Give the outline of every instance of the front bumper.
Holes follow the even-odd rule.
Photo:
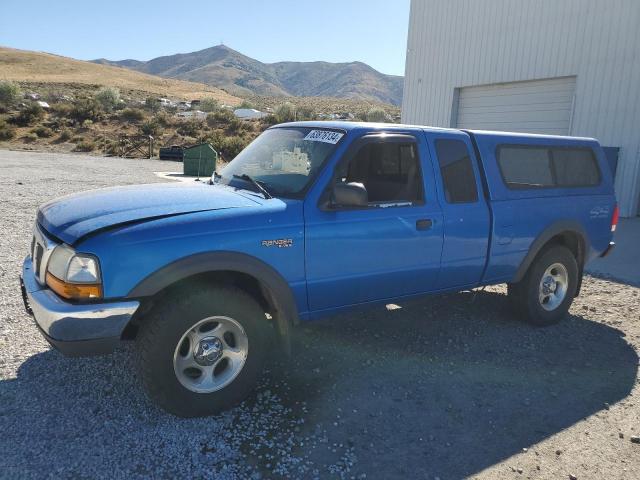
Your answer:
[[[74,304],[66,302],[48,288],[39,284],[34,275],[31,257],[27,257],[24,262],[21,278],[21,285],[23,298],[27,312],[34,317],[37,325],[48,342],[66,356],[83,356],[104,354],[113,351],[120,341],[122,332],[139,306],[139,302],[132,301],[96,304]]]

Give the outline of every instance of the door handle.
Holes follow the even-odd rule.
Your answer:
[[[421,219],[416,221],[416,229],[419,230],[427,230],[431,228],[433,224],[432,220],[430,219]]]

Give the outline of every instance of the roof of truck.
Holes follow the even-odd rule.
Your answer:
[[[410,129],[415,130],[452,131],[460,131],[456,129],[401,124],[389,123],[357,122],[347,121],[300,121],[281,124],[276,125],[276,127],[299,127],[333,129],[339,129],[347,131],[362,128],[372,130],[387,130],[391,129],[406,130]]]
[[[568,136],[561,135],[539,134],[519,132],[497,131],[469,129],[467,131],[475,135],[481,136],[504,137],[534,138],[564,139],[568,140],[591,141],[595,141],[595,139],[590,137]]]
[[[336,129],[347,131],[356,129],[385,130],[395,129],[400,130],[418,130],[440,132],[444,131],[453,132],[467,131],[480,136],[508,137],[529,138],[533,139],[538,138],[562,139],[586,141],[593,141],[593,138],[572,136],[566,136],[526,133],[501,131],[478,130],[474,129],[466,130],[418,125],[387,123],[356,122],[346,121],[301,121],[299,122],[293,122],[276,125],[275,127],[291,126],[313,128]]]

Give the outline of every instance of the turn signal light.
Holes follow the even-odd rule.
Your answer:
[[[100,284],[72,284],[64,282],[50,273],[47,272],[46,279],[46,283],[55,293],[64,298],[69,299],[81,299],[102,298],[102,289]]]

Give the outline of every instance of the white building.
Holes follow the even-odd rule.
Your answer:
[[[237,118],[245,120],[258,119],[268,116],[268,114],[255,109],[245,108],[242,108],[234,110],[234,114]]]
[[[402,113],[402,121],[406,123],[451,127],[517,131],[595,137],[606,147],[616,147],[618,160],[615,185],[621,212],[625,217],[638,214],[640,190],[640,0],[411,0],[411,7]],[[606,151],[615,158],[616,148]]]
[[[207,113],[199,110],[193,110],[189,111],[179,111],[177,114],[178,117],[185,118],[190,118],[203,120],[207,118]]]

